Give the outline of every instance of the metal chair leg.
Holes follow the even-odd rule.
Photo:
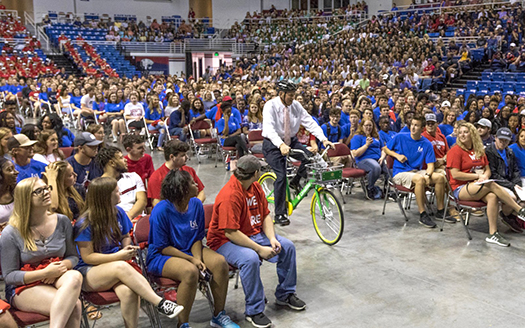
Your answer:
[[[468,239],[471,240],[472,240],[472,237],[469,230],[468,226],[468,222],[470,218],[470,212],[467,211],[466,217],[467,218],[463,219],[463,215],[460,211],[459,214],[459,216],[463,226],[464,226],[465,230],[467,234]]]

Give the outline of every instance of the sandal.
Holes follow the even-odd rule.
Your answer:
[[[160,151],[164,151],[165,150],[161,147],[157,147],[156,150]]]
[[[88,306],[86,310],[86,311],[88,314],[89,321],[90,320],[97,320],[101,318],[102,317],[102,313],[95,308],[97,307],[92,306]]]

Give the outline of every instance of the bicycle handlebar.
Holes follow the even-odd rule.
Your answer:
[[[309,156],[306,153],[306,152],[301,149],[290,148],[289,154],[293,154],[294,153],[298,154],[302,154],[309,159],[311,159],[315,157],[315,155]],[[329,144],[324,151],[319,155],[323,158],[331,146]]]

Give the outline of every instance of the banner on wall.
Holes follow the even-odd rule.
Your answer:
[[[142,69],[147,73],[153,75],[169,74],[169,57],[155,57],[141,56],[137,56],[136,59]]]

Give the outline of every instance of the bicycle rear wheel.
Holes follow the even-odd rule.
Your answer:
[[[325,244],[334,245],[341,239],[344,229],[344,215],[340,203],[332,192],[322,187],[313,195],[311,203],[311,212],[314,228],[318,236]]]

